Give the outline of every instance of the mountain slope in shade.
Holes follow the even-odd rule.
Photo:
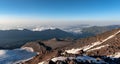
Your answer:
[[[39,64],[37,63],[42,64],[59,64],[63,63],[64,64],[64,63],[69,64],[74,64],[74,63],[78,64],[82,63],[83,64],[93,64],[93,63],[97,64],[101,63],[108,64],[119,64],[120,58],[120,43],[119,45],[120,41],[120,29],[116,29],[114,30],[105,32],[105,33],[100,34],[93,37],[86,38],[84,39],[79,39],[71,42],[75,42],[73,43],[69,43],[69,45],[67,44],[63,46],[62,45],[55,45],[58,47],[54,49],[54,48],[52,49],[52,44],[50,45],[48,45],[43,42],[46,45],[51,48],[51,50],[49,52],[45,53],[43,53],[35,57],[31,60],[24,63],[27,64]],[[50,42],[49,40],[48,43]],[[53,39],[52,41],[54,41]],[[56,39],[55,41],[57,41]],[[54,43],[56,44],[56,42]]]
[[[32,31],[25,29],[23,30],[0,30],[0,48],[3,49],[11,49],[18,48],[25,44],[26,42],[38,40],[40,39],[43,40],[54,38],[64,38],[71,37],[72,39],[73,35],[70,33],[66,32],[59,29],[50,30],[52,29],[50,29],[42,31]]]

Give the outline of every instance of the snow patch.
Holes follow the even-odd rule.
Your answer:
[[[37,63],[40,64],[45,64],[45,61],[41,61],[43,62]]]
[[[116,52],[115,54],[111,55],[109,55],[109,57],[116,58],[120,58],[120,52]]]
[[[87,52],[96,50],[106,47],[108,47],[110,45],[106,44],[108,45],[103,45],[92,49],[88,50],[89,51]]]
[[[83,51],[86,51],[91,48],[98,45],[102,44],[102,42],[97,42],[93,43],[90,45],[83,47]]]
[[[65,50],[65,52],[73,54],[79,54],[79,51],[83,49],[81,48],[73,49],[75,48],[69,50]]]
[[[51,61],[56,62],[59,60],[62,61],[69,59],[71,60],[76,58],[74,57],[67,57],[59,56],[61,57],[56,57],[51,59]]]
[[[31,52],[34,52],[33,48],[29,47],[22,47],[21,49]]]
[[[67,59],[67,57],[56,57],[52,59],[50,59],[54,62],[55,62],[59,60],[63,61]]]

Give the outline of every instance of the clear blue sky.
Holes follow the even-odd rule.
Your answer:
[[[98,19],[103,20],[120,20],[120,0],[0,0],[0,16],[2,19],[5,15],[5,19],[11,17],[11,16],[17,18],[15,17],[20,17],[24,18],[22,17],[37,18],[35,17],[40,18],[46,20],[46,19],[48,20],[52,18],[53,20],[56,19],[76,20],[74,19],[79,20],[97,20],[95,19],[100,20]],[[2,23],[1,21],[0,23]]]

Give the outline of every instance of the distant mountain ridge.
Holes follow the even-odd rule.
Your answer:
[[[63,38],[72,37],[74,36],[70,33],[63,31],[59,29],[50,30],[52,29],[50,29],[42,31],[33,31],[25,29],[23,30],[1,30],[0,33],[1,37],[0,35],[0,47],[3,48],[10,48],[14,47],[12,48],[19,47],[29,41],[40,40],[38,39],[44,40],[54,38]],[[3,46],[4,45],[6,46]]]

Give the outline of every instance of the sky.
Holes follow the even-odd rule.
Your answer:
[[[120,24],[120,0],[0,0],[0,26],[4,26],[3,25],[6,27],[7,26],[17,27],[15,26],[31,26],[48,25],[64,25],[81,24],[88,24],[99,25],[116,24]]]

